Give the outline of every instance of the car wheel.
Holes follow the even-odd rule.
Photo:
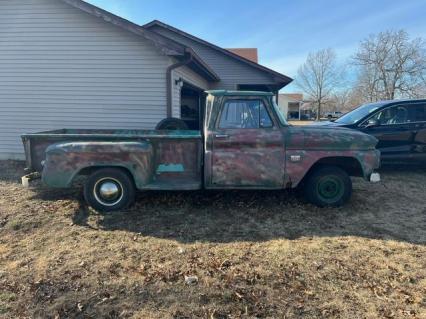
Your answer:
[[[309,202],[320,207],[330,206],[333,207],[339,207],[346,203],[350,198],[352,191],[352,183],[348,174],[340,168],[335,166],[323,166],[318,168],[309,175],[304,186],[304,195]]]
[[[126,172],[120,169],[112,168],[107,168],[103,169],[99,169],[89,176],[84,186],[84,196],[87,203],[96,210],[104,212],[109,211],[113,211],[123,209],[129,206],[134,202],[135,196],[135,188],[134,183],[130,175]]]

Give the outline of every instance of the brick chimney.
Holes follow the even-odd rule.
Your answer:
[[[231,51],[231,52],[240,56],[253,62],[258,63],[258,49],[256,48],[229,48],[225,50]]]

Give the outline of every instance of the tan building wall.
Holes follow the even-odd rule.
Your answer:
[[[303,102],[303,95],[301,94],[296,93],[294,94],[291,93],[287,94],[279,94],[278,101],[278,105],[285,116],[288,120],[290,112],[294,113],[295,112],[299,112],[299,109]]]

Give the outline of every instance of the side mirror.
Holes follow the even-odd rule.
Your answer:
[[[367,122],[365,127],[367,128],[379,126],[380,124],[378,120],[374,119],[369,119]]]

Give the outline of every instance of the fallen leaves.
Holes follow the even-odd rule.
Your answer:
[[[424,202],[419,199],[424,192],[424,174],[413,173],[407,176],[397,173],[388,177],[392,179],[385,195],[378,185],[358,186],[353,199],[344,210],[321,210],[288,198],[288,193],[282,192],[144,193],[140,194],[136,206],[126,212],[99,214],[84,207],[79,191],[23,190],[13,182],[1,180],[2,167],[0,162],[0,278],[0,310],[10,317],[103,318],[274,318],[362,318],[420,318],[426,307],[426,266]],[[411,191],[402,197],[397,196],[408,182]],[[391,207],[388,197],[396,198]]]

